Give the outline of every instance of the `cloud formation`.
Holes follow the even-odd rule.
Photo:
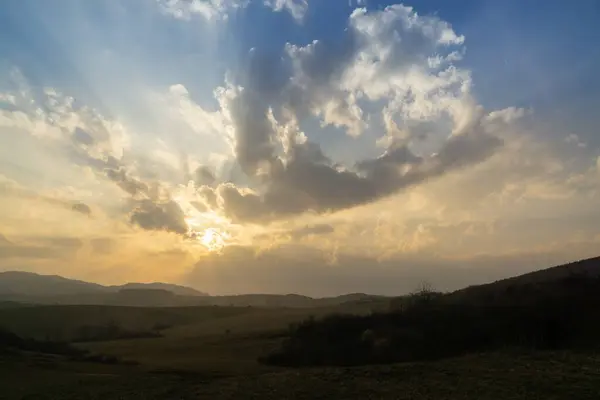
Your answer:
[[[139,162],[135,156],[129,153],[129,139],[124,127],[120,122],[104,117],[96,110],[83,106],[77,106],[74,99],[51,89],[44,89],[35,95],[34,91],[20,74],[16,73],[20,90],[13,97],[13,110],[1,110],[1,124],[22,130],[50,143],[60,151],[74,164],[84,169],[88,168],[100,179],[107,179],[121,189],[127,196],[127,217],[129,222],[146,230],[163,230],[185,235],[188,230],[181,207],[171,197],[168,191],[159,181],[147,182],[135,176],[131,171],[136,169]],[[0,181],[0,191],[18,197],[41,200],[47,203],[63,207],[80,214],[88,216],[92,215],[92,210],[88,204],[43,194],[24,187],[5,179]],[[208,177],[204,176],[204,184]]]
[[[302,22],[306,13],[308,9],[308,0],[264,0],[264,4],[269,7],[273,9],[273,11],[278,12],[286,9],[297,22]]]
[[[366,204],[457,169],[483,161],[502,145],[502,140],[492,132],[493,118],[475,103],[470,93],[470,77],[468,71],[458,69],[453,63],[461,58],[464,38],[456,34],[447,23],[435,17],[421,17],[410,7],[395,5],[374,13],[359,8],[349,17],[347,34],[340,43],[313,42],[305,46],[286,45],[284,57],[276,58],[252,50],[247,70],[239,78],[239,84],[230,81],[215,92],[222,114],[231,130],[229,134],[235,157],[242,170],[255,184],[242,189],[231,182],[202,189],[202,196],[215,198],[223,213],[234,220],[261,222],[307,212],[324,213]],[[331,126],[344,130],[349,136],[358,136],[367,130],[388,147],[380,157],[360,161],[351,167],[333,162],[311,138],[315,133],[301,130],[301,126],[316,118],[322,126]],[[432,154],[418,148],[417,138],[422,141],[424,137],[435,150]],[[426,124],[433,126],[432,133],[418,132]]]
[[[28,80],[16,70],[5,74],[0,93],[0,170],[0,227],[0,269],[25,269],[105,281],[179,279],[194,269],[192,282],[211,292],[288,291],[322,294],[362,291],[404,293],[426,278],[437,277],[450,288],[527,270],[531,256],[508,257],[494,263],[495,273],[475,269],[499,255],[530,251],[540,253],[538,268],[597,252],[599,218],[596,205],[600,191],[600,161],[597,141],[583,108],[591,107],[563,94],[550,74],[542,86],[548,91],[540,108],[525,95],[540,89],[524,79],[516,89],[514,76],[528,73],[509,65],[536,57],[527,47],[511,43],[509,55],[488,37],[470,41],[438,15],[427,16],[401,4],[384,8],[367,1],[235,0],[159,0],[135,3],[124,0],[117,4],[83,5],[72,10],[38,7],[45,31],[23,25],[29,40],[14,48],[28,48],[40,65],[22,65]],[[63,48],[57,68],[44,64],[49,50]],[[262,25],[250,35],[232,24],[254,25],[257,16]],[[488,65],[499,55],[506,56],[508,65]],[[533,78],[549,60],[538,60]],[[328,12],[346,13],[347,18],[329,18]],[[559,80],[576,69],[570,62]],[[451,267],[459,264],[473,266],[468,272]],[[32,9],[13,13],[28,19]],[[499,23],[487,33],[509,28]],[[544,114],[544,107],[556,102],[557,107]],[[477,66],[477,74],[471,74],[469,62]],[[46,36],[57,36],[54,48]],[[22,60],[20,54],[3,65]],[[486,63],[479,63],[483,46]],[[511,104],[527,106],[493,109]],[[314,28],[324,20],[332,25]],[[350,13],[348,7],[365,6]],[[510,263],[514,271],[501,270]],[[35,38],[45,45],[33,46]]]
[[[230,14],[240,9],[244,9],[250,4],[251,0],[156,0],[163,12],[175,18],[186,20],[190,20],[193,16],[198,15],[208,21],[221,20],[227,20]],[[275,12],[287,11],[298,22],[302,22],[308,8],[308,0],[255,0],[257,2],[262,1],[263,5],[271,9]]]

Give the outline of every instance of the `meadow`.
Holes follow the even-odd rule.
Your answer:
[[[423,290],[400,298],[308,308],[203,306],[195,307],[137,307],[94,305],[28,305],[6,302],[0,307],[0,351],[0,399],[319,399],[505,399],[600,399],[600,348],[599,343],[600,277],[578,271],[548,281],[530,280],[504,282],[449,294]]]

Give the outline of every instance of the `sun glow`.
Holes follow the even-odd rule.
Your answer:
[[[228,245],[232,243],[233,238],[231,232],[234,227],[229,220],[211,211],[200,211],[192,205],[194,200],[193,190],[190,195],[190,188],[186,188],[188,193],[184,192],[175,198],[177,202],[186,215],[185,220],[188,227],[188,237],[193,239],[200,244],[210,252],[218,252]]]
[[[227,232],[221,231],[216,228],[208,228],[198,235],[198,239],[202,245],[206,247],[210,251],[218,251],[222,249],[226,246],[229,235]]]
[[[231,235],[223,229],[214,226],[206,228],[206,225],[210,225],[210,221],[204,221],[207,223],[201,223],[195,218],[188,218],[185,220],[189,227],[188,236],[194,239],[207,249],[209,251],[214,252],[222,250],[228,243],[231,238]]]

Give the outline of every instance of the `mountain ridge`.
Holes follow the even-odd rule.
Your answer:
[[[388,297],[356,293],[320,298],[315,298],[299,294],[266,294],[262,293],[213,296],[190,287],[179,285],[159,282],[143,283],[131,282],[121,285],[104,285],[66,278],[56,275],[44,275],[30,272],[9,271],[0,273],[0,301],[41,304],[149,306],[198,306],[271,307],[304,308],[334,306],[342,304],[377,301]]]
[[[42,275],[30,272],[9,271],[0,273],[0,300],[45,304],[88,304],[138,306],[211,306],[258,307],[279,307],[298,308],[336,306],[341,304],[383,302],[394,299],[390,296],[371,295],[363,293],[351,293],[338,296],[315,298],[299,294],[248,294],[213,296],[186,286],[158,282],[148,283],[138,283],[132,282],[121,285],[104,286],[99,284],[66,278],[56,275]],[[512,286],[522,287],[556,281],[574,275],[583,275],[600,277],[600,257],[594,257],[547,268],[487,283],[467,287],[449,293],[453,299],[465,296],[488,296]],[[158,296],[158,291],[170,291],[174,296]],[[140,289],[137,295],[132,296],[131,290]],[[127,297],[124,292],[130,292]]]
[[[85,294],[94,293],[115,293],[123,289],[162,289],[170,291],[177,295],[190,296],[207,296],[208,294],[190,287],[174,284],[159,282],[144,283],[134,282],[129,282],[122,285],[103,285],[80,280],[67,278],[57,275],[47,275],[30,272],[18,271],[8,271],[4,272],[0,272],[0,294],[16,294],[40,296],[47,295]]]

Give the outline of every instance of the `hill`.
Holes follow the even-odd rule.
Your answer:
[[[554,285],[560,285],[566,280],[577,278],[582,279],[588,278],[591,279],[600,277],[600,257],[595,257],[589,259],[581,260],[570,263],[528,273],[521,275],[500,280],[491,283],[473,286],[458,290],[452,293],[448,297],[455,301],[466,300],[491,301],[494,299],[500,299],[506,301],[517,296],[517,292],[525,292],[533,290],[552,290]],[[514,294],[511,296],[504,296],[505,293]]]
[[[309,319],[292,327],[281,347],[262,360],[269,364],[291,366],[353,365],[430,360],[512,348],[535,350],[570,350],[600,352],[600,258],[594,258],[577,262],[447,294],[424,290],[392,302],[392,309],[388,312],[365,315],[333,315],[319,320]]]
[[[189,287],[159,282],[149,283],[129,283],[122,285],[107,286],[56,276],[14,271],[0,273],[0,301],[40,304],[83,305],[111,305],[155,307],[162,306],[216,306],[286,308],[303,308],[326,307],[355,303],[359,304],[377,302],[385,303],[388,298],[381,296],[374,296],[366,294],[353,294],[324,298],[316,298],[295,294],[249,294],[222,296],[212,296]]]
[[[103,305],[26,305],[8,302],[0,303],[0,322],[12,347],[27,351],[0,356],[0,395],[9,398],[286,398],[333,398],[448,399],[467,398],[490,399],[598,399],[598,381],[600,320],[600,279],[597,275],[597,260],[588,260],[446,294],[423,291],[401,298],[403,307],[391,311],[384,306],[390,299],[360,294],[318,299],[298,295],[178,296],[162,288],[120,289],[118,293],[88,294],[93,299],[124,297],[131,302],[143,302],[161,297],[229,304],[255,304],[261,307],[204,306],[200,307],[118,307]],[[81,349],[87,356],[80,361],[45,353],[70,348]],[[299,372],[293,367],[312,366]],[[279,304],[292,304],[296,307],[282,308]],[[69,347],[48,348],[63,343]],[[331,307],[321,306],[328,303],[341,305]]]
[[[102,285],[78,280],[70,279],[55,275],[43,275],[34,273],[17,271],[9,271],[5,272],[0,272],[0,294],[17,294],[33,296],[43,296],[108,293],[116,293],[123,289],[158,289],[167,290],[177,295],[188,296],[205,296],[207,294],[186,286],[158,282],[150,283],[127,283],[123,285],[104,286]]]
[[[109,286],[108,289],[115,289],[119,291],[123,289],[156,289],[165,290],[171,292],[176,295],[183,296],[207,296],[208,294],[189,287],[173,284],[157,282],[151,283],[127,283],[123,285],[115,286]]]
[[[0,272],[0,294],[5,295],[45,296],[64,295],[71,295],[88,293],[106,293],[112,291],[108,288],[98,284],[64,278],[56,275],[41,275],[33,273],[16,271]]]

